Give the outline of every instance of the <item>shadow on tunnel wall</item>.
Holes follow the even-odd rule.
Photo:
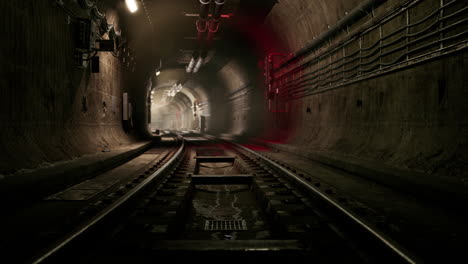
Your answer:
[[[376,180],[386,182],[394,180],[400,184],[423,182],[436,184],[439,179],[466,187],[468,176],[467,115],[467,105],[462,98],[466,98],[467,66],[466,35],[467,25],[459,22],[466,18],[465,1],[451,1],[444,4],[436,0],[422,1],[377,1],[379,5],[369,13],[353,9],[362,1],[286,1],[276,4],[268,16],[265,24],[274,30],[288,48],[284,53],[291,52],[295,54],[277,70],[274,84],[290,106],[291,132],[285,145],[262,138],[264,143],[277,149],[297,154],[358,173],[363,173]],[[347,16],[361,14],[360,19],[349,20]],[[440,10],[444,10],[445,19],[438,19]],[[443,34],[435,35],[433,30],[442,29]],[[447,24],[440,24],[448,18],[453,19]]]
[[[233,108],[226,117],[231,122],[225,133],[238,138],[254,140],[278,150],[292,153],[352,172],[392,186],[409,190],[415,186],[425,192],[438,185],[465,187],[468,182],[467,166],[468,154],[466,126],[467,122],[464,85],[467,81],[466,24],[461,22],[466,15],[462,1],[452,1],[446,5],[437,0],[423,1],[366,1],[360,6],[360,1],[283,1],[275,5],[263,24],[247,20],[238,24],[237,32],[244,40],[234,39],[239,52],[218,72],[228,92],[225,102]],[[287,58],[276,66],[272,83],[277,94],[268,98],[264,93],[266,88],[262,81],[261,67],[254,68],[270,53],[285,53]],[[437,17],[442,9],[452,22],[442,25]],[[280,108],[270,108],[267,101],[281,99]],[[437,27],[445,27],[443,36],[432,34]],[[361,11],[362,5],[372,8],[371,12]]]
[[[76,46],[75,17],[89,17],[88,12],[76,4],[65,1],[70,10],[64,10],[51,1],[2,1],[1,6],[2,13],[0,27],[4,37],[2,41],[1,62],[0,116],[1,134],[0,151],[2,155],[0,162],[0,174],[9,174],[21,169],[29,169],[48,166],[53,162],[81,156],[119,147],[133,142],[133,137],[125,133],[122,126],[122,94],[126,89],[123,84],[122,77],[131,71],[122,61],[122,57],[115,57],[109,52],[99,52],[100,68],[99,73],[92,73],[88,62],[80,63],[75,60],[74,53]],[[106,15],[107,22],[119,30],[119,16],[117,7],[102,0],[98,5],[99,10]],[[96,20],[92,20],[91,29],[97,27]],[[108,38],[106,33],[102,38]]]

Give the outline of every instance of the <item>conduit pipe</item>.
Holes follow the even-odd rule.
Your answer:
[[[208,28],[208,24],[207,20],[209,11],[209,7],[211,2],[211,0],[199,0],[200,4],[200,9],[199,18],[196,22],[196,27],[198,32],[197,37],[198,42],[201,49],[201,47],[203,43],[204,35]]]
[[[218,31],[219,27],[221,14],[223,7],[225,3],[225,0],[215,0],[215,7],[214,12],[209,24],[208,29],[207,46],[211,46],[215,33]]]
[[[275,71],[279,70],[284,67],[297,60],[311,53],[325,42],[336,35],[340,33],[350,25],[356,22],[363,17],[372,12],[373,9],[387,1],[385,0],[366,0],[355,8],[335,25],[325,32],[321,34],[318,38],[308,45],[300,50],[290,59],[285,62],[277,69]]]
[[[193,73],[197,73],[203,63],[204,60],[203,57],[200,56],[198,59],[198,60],[195,67],[194,66]]]
[[[192,57],[186,69],[187,74],[188,73],[192,72],[193,69],[195,64],[195,60],[194,57]]]
[[[203,64],[206,56],[206,48],[210,47],[215,34],[218,30],[222,9],[225,3],[225,0],[214,0],[215,6],[213,13],[212,19],[208,23],[208,19],[209,7],[212,1],[213,0],[199,0],[200,4],[200,9],[199,18],[196,23],[197,33],[197,38],[199,46],[201,53],[198,59],[194,55],[187,66],[187,73],[194,72],[192,73],[197,73]],[[208,35],[205,44],[204,41],[204,35],[208,30]]]
[[[208,20],[209,7],[212,1],[213,0],[199,0],[200,4],[200,8],[199,17],[196,22],[197,34],[197,40],[200,50],[204,49],[203,45],[205,32],[208,30],[208,25],[207,18]],[[200,64],[204,61],[202,58],[198,56],[198,52],[194,52],[194,53],[186,69],[186,73],[197,72],[201,66]]]
[[[194,52],[190,61],[186,69],[187,74],[188,73],[191,73],[193,70],[196,64],[197,60],[199,56],[198,52]]]

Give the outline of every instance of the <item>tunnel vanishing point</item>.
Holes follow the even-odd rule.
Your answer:
[[[8,1],[0,1],[1,18],[0,139],[0,263],[151,263],[159,257],[218,259],[226,257],[248,259],[306,260],[310,263],[467,263],[468,227],[468,0],[42,0]]]

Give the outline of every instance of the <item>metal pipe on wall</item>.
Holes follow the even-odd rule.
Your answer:
[[[220,19],[222,10],[225,3],[225,0],[215,0],[215,7],[214,12],[209,24],[208,28],[207,47],[211,46],[215,33],[218,31],[219,27]]]
[[[225,3],[225,0],[214,0],[215,6],[213,13],[212,19],[208,22],[209,7],[213,0],[199,0],[200,4],[200,9],[199,18],[196,22],[197,34],[197,38],[199,49],[201,53],[199,57],[192,56],[192,57],[186,69],[187,73],[194,72],[192,73],[197,73],[201,66],[202,66],[207,53],[207,48],[210,47],[215,34],[218,30],[219,26],[219,22],[221,15],[222,9]],[[205,43],[204,40],[205,32],[209,31]]]
[[[218,19],[220,18],[222,9],[225,3],[225,0],[215,0],[215,7],[213,15],[213,19]]]
[[[199,0],[200,4],[200,10],[199,17],[202,19],[206,19],[208,17],[209,7],[210,4],[212,0]]]
[[[203,43],[205,33],[208,29],[208,20],[209,7],[212,1],[213,0],[199,0],[200,4],[200,8],[199,17],[196,22],[197,34],[197,40],[199,47],[201,51],[204,47]],[[190,61],[186,69],[186,73],[197,72],[200,66],[197,67],[201,58],[201,56],[199,59],[198,52],[194,52]]]
[[[204,60],[203,57],[200,56],[198,59],[198,60],[195,67],[194,66],[193,73],[197,73],[203,63]]]
[[[204,35],[208,28],[208,24],[207,20],[209,11],[209,7],[211,3],[211,0],[199,0],[200,4],[200,9],[199,18],[196,22],[197,34],[197,39],[201,49],[201,47],[203,43]]]
[[[355,8],[346,16],[342,19],[335,25],[325,32],[321,34],[318,38],[308,45],[297,52],[296,53],[293,58],[290,59],[283,63],[277,70],[288,65],[294,61],[311,53],[323,43],[332,37],[339,33],[348,26],[370,13],[373,9],[387,1],[388,0],[368,0],[358,5],[356,8]]]
[[[194,51],[196,52],[193,52],[192,57],[186,69],[187,74],[188,73],[191,73],[193,70],[196,64],[197,60],[199,56],[199,52],[198,51]]]

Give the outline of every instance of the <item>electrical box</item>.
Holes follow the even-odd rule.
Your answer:
[[[76,18],[75,17],[74,24],[74,37],[75,47],[78,49],[86,50],[87,51],[91,49],[91,21],[90,19]]]
[[[91,61],[91,72],[94,73],[99,73],[100,69],[99,60],[99,56],[94,56],[93,58],[92,56],[90,63]]]
[[[87,64],[86,65],[86,61],[83,60],[83,53],[77,50],[75,50],[73,54],[73,60],[76,66],[78,66],[80,68],[85,68]]]
[[[114,51],[114,41],[112,40],[97,40],[96,43],[95,48],[99,50],[100,51],[107,51],[111,52]]]

